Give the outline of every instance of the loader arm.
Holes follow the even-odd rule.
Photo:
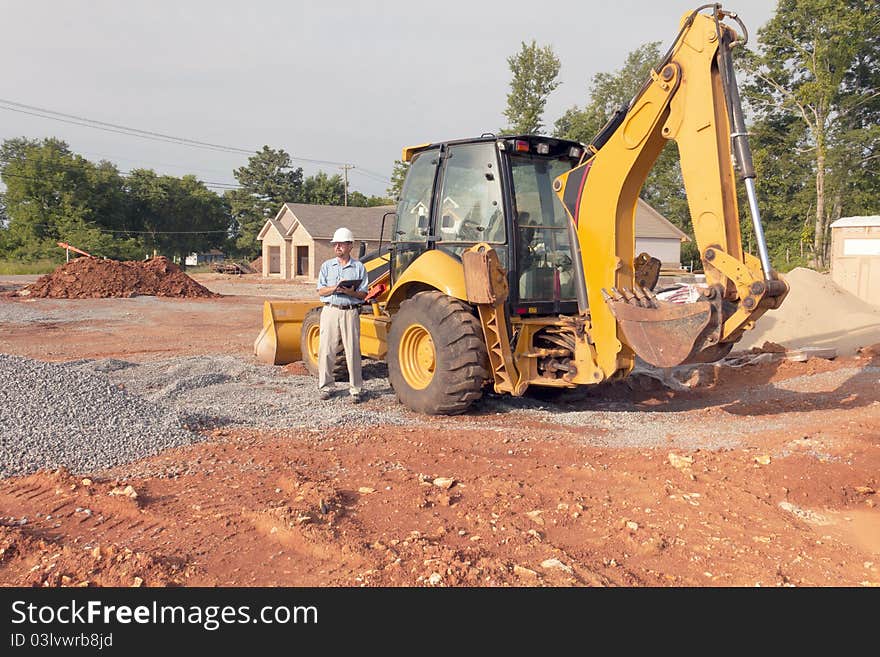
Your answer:
[[[633,353],[658,366],[669,367],[683,363],[720,359],[765,310],[778,307],[788,290],[787,284],[770,268],[754,194],[754,177],[729,50],[740,42],[738,33],[721,21],[736,14],[722,11],[720,5],[709,5],[684,15],[676,41],[631,103],[612,118],[590,145],[580,165],[555,180],[554,187],[572,221],[583,266],[586,304],[580,312],[587,316],[599,366],[607,376],[632,367]],[[690,214],[708,285],[704,298],[693,304],[673,304],[661,301],[634,283],[634,215],[640,190],[668,139],[677,143]],[[735,169],[745,181],[761,259],[742,252]],[[698,12],[711,7],[711,16]]]

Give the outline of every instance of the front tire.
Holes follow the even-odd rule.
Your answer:
[[[389,380],[399,400],[410,409],[423,413],[449,415],[463,413],[482,396],[483,385],[489,375],[487,354],[481,327],[477,318],[465,303],[436,291],[421,292],[402,302],[399,310],[393,317],[389,333],[388,360]]]

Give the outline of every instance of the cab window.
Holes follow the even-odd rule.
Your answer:
[[[485,242],[495,244],[503,244],[507,239],[502,204],[502,196],[495,142],[486,143],[451,145],[445,160],[436,234],[440,245],[448,244]]]
[[[417,154],[413,159],[406,177],[397,208],[397,223],[393,240],[401,242],[425,242],[429,231],[430,205],[439,151],[435,149]]]
[[[567,214],[552,189],[552,182],[558,176],[572,168],[574,163],[570,158],[548,159],[531,155],[517,154],[511,156],[512,178],[516,211],[517,241],[518,248],[517,255],[519,275],[518,287],[519,299],[525,301],[573,300],[576,296],[571,246],[569,242]]]
[[[397,279],[413,260],[428,248],[427,240],[430,226],[430,208],[439,151],[437,148],[417,154],[413,159],[406,177],[398,204],[395,231],[392,237],[393,242],[391,276],[393,281]]]

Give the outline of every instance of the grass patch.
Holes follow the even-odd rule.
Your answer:
[[[5,275],[22,275],[45,274],[53,271],[58,267],[59,263],[49,260],[42,260],[31,262],[25,262],[4,260],[0,260],[0,274]]]

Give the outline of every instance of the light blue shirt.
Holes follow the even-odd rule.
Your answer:
[[[368,279],[366,270],[363,264],[354,258],[350,258],[349,262],[343,266],[335,257],[324,262],[320,270],[316,289],[329,286],[335,286],[342,280],[360,279],[361,282],[356,291],[368,292]],[[320,300],[325,303],[330,303],[338,305],[362,305],[362,300],[342,294],[334,294],[327,296],[320,296]]]

